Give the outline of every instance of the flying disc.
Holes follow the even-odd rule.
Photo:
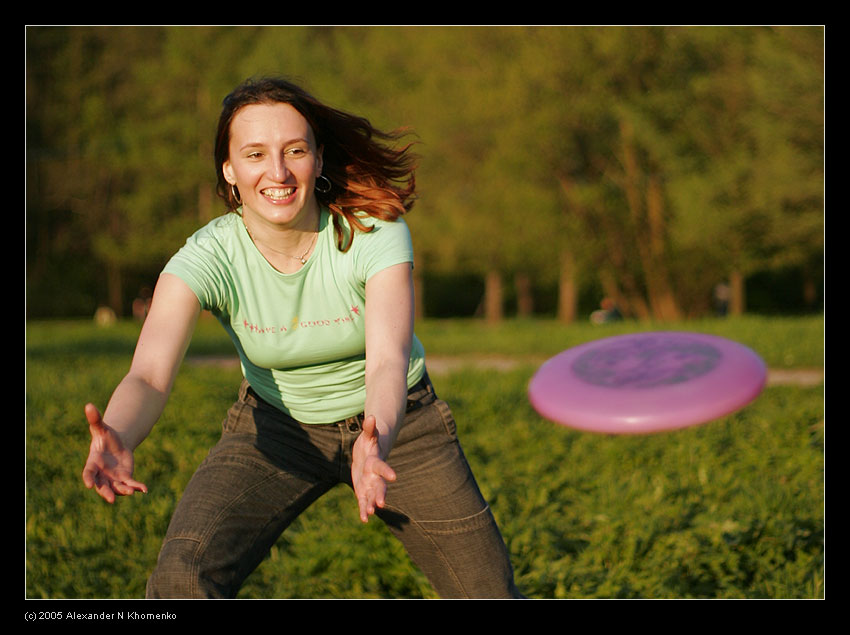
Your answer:
[[[528,389],[530,403],[540,415],[550,420],[576,429],[611,434],[642,434],[676,429],[707,422],[737,411],[754,400],[764,388],[767,372],[763,360],[752,350],[738,343],[722,337],[686,332],[652,332],[604,338],[568,349],[545,362],[531,379]]]

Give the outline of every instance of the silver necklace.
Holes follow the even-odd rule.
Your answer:
[[[278,250],[266,244],[265,247],[276,253],[291,259],[299,261],[303,266],[307,261],[306,257],[312,248],[319,232],[315,232],[309,246],[301,256],[293,256]],[[243,224],[252,241],[256,244],[258,244],[251,231],[243,220]]]

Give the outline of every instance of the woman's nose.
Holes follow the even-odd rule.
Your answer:
[[[271,167],[272,177],[275,181],[283,182],[288,178],[289,172],[286,164],[285,155],[281,154],[275,156],[273,159],[273,163]]]

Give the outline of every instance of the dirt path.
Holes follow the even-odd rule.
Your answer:
[[[467,357],[429,356],[427,362],[429,372],[436,374],[448,372],[461,368],[469,367],[498,370],[510,370],[521,365],[537,365],[543,363],[546,358],[481,357]],[[799,385],[810,386],[817,385],[825,379],[823,369],[809,368],[803,369],[768,369],[767,385]]]

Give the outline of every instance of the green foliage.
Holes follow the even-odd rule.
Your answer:
[[[823,387],[771,386],[746,409],[709,424],[672,433],[638,437],[612,437],[576,432],[540,419],[528,405],[525,390],[535,364],[504,372],[467,369],[446,375],[432,373],[438,393],[452,405],[467,456],[503,530],[522,591],[536,598],[820,598],[824,596],[824,424]],[[120,499],[111,507],[82,485],[80,474],[90,440],[81,407],[87,400],[103,406],[128,367],[139,325],[127,323],[103,330],[88,323],[32,323],[27,330],[26,449],[26,596],[32,598],[141,598],[173,508],[190,476],[219,435],[219,423],[234,398],[240,377],[238,367],[187,363],[181,371],[167,409],[151,436],[137,451],[138,477],[149,485],[150,494]],[[314,505],[284,534],[241,591],[242,598],[435,597],[426,580],[379,521],[361,525],[351,493],[341,486]],[[556,346],[610,333],[590,328],[570,337],[540,323],[512,323],[513,349],[478,323],[444,321],[422,324],[418,329],[429,350],[460,353],[544,353]],[[755,319],[736,323],[704,323],[705,329],[755,342],[777,341],[777,362],[785,349],[788,365],[816,363],[802,351],[822,349],[822,322]],[[189,357],[229,352],[214,323],[202,320]]]
[[[222,210],[213,193],[212,139],[220,100],[238,82],[251,75],[280,74],[294,77],[330,104],[365,115],[382,128],[411,127],[416,134],[421,163],[417,176],[420,199],[410,219],[420,271],[528,274],[551,283],[559,277],[560,252],[571,253],[583,281],[611,274],[624,296],[651,296],[668,283],[685,315],[705,314],[713,286],[731,274],[799,267],[810,283],[821,284],[823,245],[823,29],[815,27],[312,27],[31,27],[27,29],[28,283],[38,315],[76,315],[103,302],[124,310],[137,289],[130,286],[129,275],[146,276],[150,286],[167,258],[192,230]],[[79,262],[97,262],[100,274],[80,267]]]

